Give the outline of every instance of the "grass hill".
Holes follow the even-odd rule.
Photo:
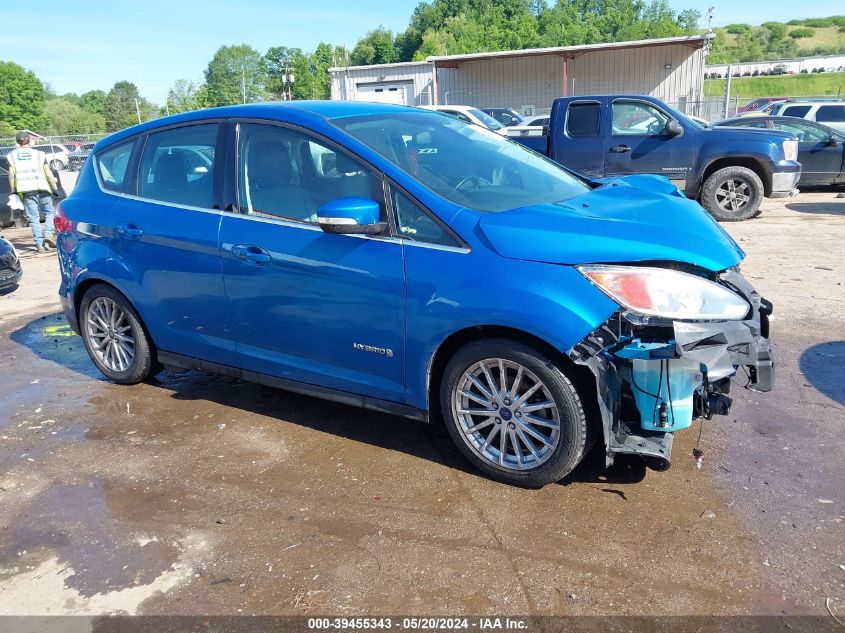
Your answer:
[[[838,97],[845,97],[845,73],[822,73],[818,74],[787,75],[733,78],[731,82],[731,97],[747,98],[785,96],[795,97],[802,96],[819,97],[823,96]],[[705,80],[705,97],[724,96],[726,81],[723,79]]]
[[[774,22],[766,22],[760,25],[753,25],[738,23],[714,29],[715,37],[712,49],[708,59],[708,64],[734,63],[770,60],[803,56],[845,54],[845,16],[833,16],[826,18],[819,18],[800,20],[792,20],[786,23]]]

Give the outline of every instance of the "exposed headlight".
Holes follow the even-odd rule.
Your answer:
[[[783,143],[783,147],[785,159],[789,161],[793,161],[797,160],[798,150],[798,140],[785,140]]]
[[[577,269],[612,299],[626,308],[642,314],[681,320],[743,320],[751,307],[742,297],[718,284],[692,274],[661,268],[606,265],[582,265]]]

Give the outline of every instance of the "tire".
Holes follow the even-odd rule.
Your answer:
[[[452,439],[463,454],[474,466],[493,479],[516,486],[537,487],[560,480],[573,470],[585,454],[588,433],[586,416],[579,395],[572,382],[550,358],[534,349],[516,341],[504,339],[485,339],[467,345],[456,352],[447,365],[441,382],[440,402],[446,427]],[[503,368],[506,379],[504,388],[496,387]],[[513,407],[533,389],[533,393],[518,407]],[[487,389],[487,397],[478,384]],[[468,414],[470,410],[484,413]],[[501,450],[503,436],[505,451]],[[538,418],[543,424],[534,423]],[[552,405],[540,408],[545,403]]]
[[[759,176],[753,171],[747,168],[738,166],[731,166],[716,171],[707,178],[702,189],[701,200],[702,205],[719,221],[741,221],[759,215],[758,210],[764,196],[764,186]]]
[[[62,171],[65,167],[64,163],[58,159],[53,159],[49,164],[50,169],[56,171]]]
[[[148,378],[153,372],[155,361],[149,338],[136,311],[122,294],[110,286],[103,284],[97,284],[88,289],[83,296],[80,306],[79,317],[80,329],[85,347],[93,362],[104,375],[115,383],[129,385],[141,382]]]

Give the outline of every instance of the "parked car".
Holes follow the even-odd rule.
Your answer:
[[[0,158],[0,228],[6,227],[15,224],[21,225],[22,212],[12,209],[9,203],[9,198],[11,191],[9,180],[9,167],[7,158],[4,156]]]
[[[524,125],[524,118],[521,114],[514,110],[509,108],[481,108],[482,111],[495,119],[500,123],[506,127]]]
[[[70,197],[60,203],[56,222],[63,311],[101,373],[119,384],[137,384],[162,367],[174,370],[197,368],[424,421],[442,418],[460,451],[485,474],[512,484],[535,486],[558,480],[575,468],[595,438],[603,442],[608,464],[619,454],[638,454],[659,468],[669,465],[673,433],[689,426],[695,417],[728,412],[730,378],[743,366],[754,390],[770,391],[773,377],[768,321],[771,308],[737,271],[744,251],[696,204],[662,178],[634,176],[599,183],[579,176],[485,129],[425,110],[362,102],[299,102],[234,106],[167,117],[115,133],[97,144]],[[186,157],[197,150],[211,160],[211,169],[199,170]]]
[[[549,115],[538,115],[530,117],[526,117],[523,121],[521,125],[527,127],[533,127],[531,126],[541,127],[549,124]]]
[[[845,133],[845,101],[790,101],[776,105],[770,113],[774,116],[782,116],[799,118],[824,124]]]
[[[802,165],[801,185],[828,185],[845,183],[845,134],[834,129],[814,122],[788,117],[757,117],[755,118],[735,118],[717,122],[713,125],[728,127],[749,127],[784,131],[794,134],[798,140],[798,160]]]
[[[69,151],[65,146],[57,144],[39,144],[32,147],[45,153],[51,169],[58,171],[66,169],[69,163]]]
[[[793,135],[777,131],[716,129],[699,125],[658,99],[641,95],[559,97],[554,101],[547,135],[542,137],[518,136],[511,138],[592,179],[635,174],[660,174],[670,179],[690,198],[698,200],[716,219],[724,221],[743,220],[757,215],[763,197],[783,197],[795,194],[802,167],[797,161],[797,141]]]
[[[764,105],[755,110],[751,110],[740,113],[738,112],[739,116],[746,117],[768,116],[772,114],[773,110],[781,104],[787,102],[782,100],[777,100]]]
[[[752,112],[758,110],[767,105],[776,102],[786,101],[787,97],[763,97],[754,99],[743,106],[739,107],[737,110],[738,115],[745,112]]]
[[[433,110],[458,119],[467,123],[475,124],[493,131],[501,135],[507,135],[507,128],[495,119],[479,109],[468,106],[454,105],[446,106],[442,104],[437,106],[420,106],[422,109]]]
[[[22,269],[18,254],[13,244],[0,235],[0,290],[5,290],[18,284],[22,276]]]

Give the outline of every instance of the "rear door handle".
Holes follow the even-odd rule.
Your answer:
[[[255,245],[245,245],[236,245],[232,247],[232,254],[236,257],[246,262],[260,265],[271,261],[271,257],[270,253],[262,248]]]
[[[115,228],[116,234],[122,237],[127,237],[131,238],[138,237],[143,235],[143,230],[132,222],[118,224]]]
[[[630,152],[632,148],[626,145],[619,145],[612,147],[608,150],[612,153],[623,153]]]

